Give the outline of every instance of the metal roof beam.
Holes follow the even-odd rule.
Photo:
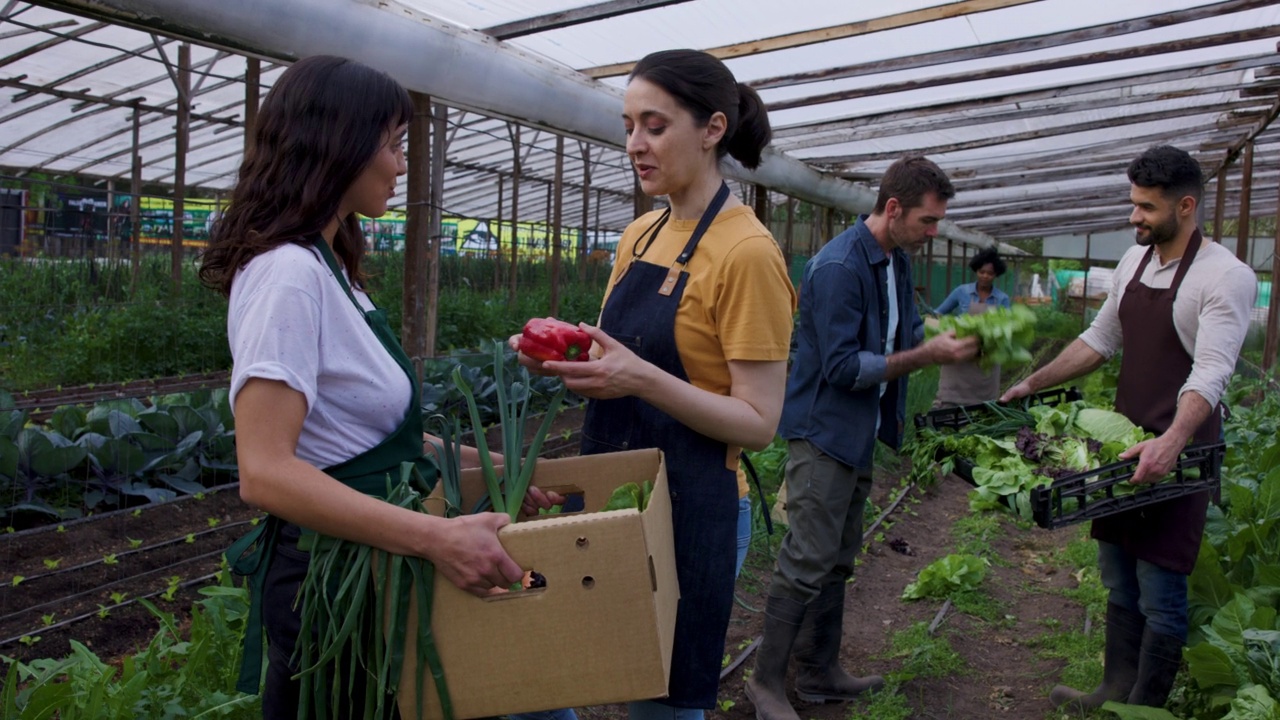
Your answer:
[[[988,79],[995,79],[1051,70],[1078,67],[1233,44],[1280,36],[1280,24],[1262,27],[1125,48],[1120,50],[1102,51],[1014,65],[1008,65],[982,70],[951,74],[850,89],[767,103],[768,110],[772,111],[797,108],[858,98],[863,98]]]
[[[620,121],[621,90],[593,81],[581,74],[499,43],[478,32],[440,22],[426,23],[412,16],[349,0],[310,0],[306,4],[285,0],[124,0],[41,0],[42,5],[128,26],[183,37],[208,45],[284,60],[319,53],[347,56],[385,71],[413,91],[426,93],[457,108],[474,109],[622,149],[626,139]],[[759,183],[804,200],[854,213],[870,211],[876,196],[868,189],[823,174],[774,150],[767,150],[760,169],[749,173],[735,162],[725,162],[725,173],[732,179]],[[967,243],[987,246],[993,239],[944,222],[939,234]],[[941,8],[970,7],[962,2]]]
[[[108,26],[106,22],[95,22],[87,24],[68,33],[50,33],[55,36],[50,39],[23,49],[4,58],[0,59],[0,68],[12,63],[87,34]]]
[[[786,152],[803,149],[910,134],[971,127],[986,124],[1022,120],[1123,107],[1135,104],[1142,104],[1215,95],[1240,89],[1248,84],[1231,84],[1233,85],[1207,88],[1195,88],[1159,93],[1139,94],[1029,107],[1018,104],[1009,105],[1011,109],[980,115],[949,115],[919,122],[902,122],[889,125],[877,125],[865,126],[831,135],[806,136],[794,142],[781,144]],[[1262,104],[1259,100],[1254,106]]]
[[[766,38],[707,49],[709,54],[722,59],[758,54],[922,24],[939,20],[1024,4],[1035,0],[961,0],[952,3],[850,23]],[[601,78],[625,75],[631,72],[637,62],[633,61],[583,69],[584,73],[593,78]]]
[[[168,115],[177,115],[176,111],[160,106],[148,104],[135,100],[118,100],[93,95],[80,91],[68,91],[37,86],[19,81],[0,79],[0,86],[15,88],[37,94],[53,96],[65,100],[74,100],[90,104],[110,107],[131,108],[137,107],[144,112]],[[191,113],[192,119],[198,119],[221,124],[240,125],[238,121],[225,117],[214,117],[207,113]]]
[[[913,69],[1040,50],[1145,31],[1273,5],[1276,0],[1228,0],[1222,2],[1170,12],[1160,13],[1134,19],[980,45],[951,49],[768,78],[747,82],[758,90]]]
[[[153,46],[149,42],[147,45],[131,51],[126,51],[116,56],[82,68],[75,72],[46,83],[40,87],[47,89],[53,89],[63,84],[91,74],[129,59]],[[37,92],[21,92],[13,97],[13,101],[17,102],[35,96]],[[165,44],[174,41],[170,39],[164,39]]]
[[[38,32],[53,30],[63,27],[74,26],[77,21],[70,19],[52,22],[41,25],[21,28],[16,30],[0,33],[0,41]]]
[[[685,2],[689,0],[608,0],[608,1],[527,18],[485,28],[479,30],[498,39],[504,40],[606,19],[644,10],[652,9]]]
[[[911,149],[910,153],[929,155],[1003,145],[1025,141],[1164,120],[1180,117],[1204,115],[1238,107],[1255,107],[1258,103],[1251,101],[1236,101],[1210,107],[1199,106],[1120,116],[1087,122],[1052,126],[999,136],[991,136],[965,141]],[[900,157],[906,151],[887,151],[854,155],[812,157],[804,158],[810,162],[832,165],[838,165],[862,161],[885,160]]]
[[[774,140],[817,132],[833,131],[870,125],[917,120],[926,117],[966,110],[1061,98],[1076,95],[1120,89],[1129,90],[1135,87],[1238,72],[1244,70],[1275,65],[1280,59],[1275,52],[1242,57],[1220,62],[1196,63],[1158,72],[1143,71],[1116,76],[1103,80],[1091,80],[1071,85],[1059,85],[1009,94],[961,100],[893,111],[783,126],[774,129]]]

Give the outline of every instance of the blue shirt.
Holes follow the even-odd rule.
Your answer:
[[[786,440],[804,439],[843,464],[860,469],[871,469],[876,437],[896,449],[901,443],[907,388],[906,376],[889,381],[882,398],[879,390],[887,371],[885,335],[889,324],[887,271],[890,262],[865,224],[865,217],[828,243],[806,264],[799,300],[799,319],[796,330],[797,350],[788,381],[779,434]],[[899,319],[895,340],[896,351],[910,350],[923,340],[923,323],[914,305],[910,258],[901,249],[892,251]],[[882,415],[886,419],[877,431],[877,421]]]
[[[955,288],[934,311],[937,315],[954,314],[968,314],[971,304],[984,302],[979,298],[977,290],[977,282],[960,285]],[[1001,290],[993,286],[991,293],[985,301],[986,304],[1008,308],[1012,305],[1009,296]]]

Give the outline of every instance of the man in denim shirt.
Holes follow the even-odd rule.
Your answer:
[[[885,172],[874,211],[823,247],[807,264],[801,288],[797,354],[791,370],[779,434],[790,442],[786,471],[789,529],[781,544],[767,602],[764,635],[746,691],[760,720],[799,720],[785,694],[784,680],[793,645],[798,666],[796,692],[806,702],[843,701],[884,684],[878,676],[860,678],[849,675],[837,662],[842,635],[845,587],[861,545],[862,519],[871,484],[873,448],[877,438],[896,449],[902,437],[908,374],[918,368],[967,360],[977,353],[977,341],[944,333],[923,344],[923,323],[914,306],[909,255],[931,241],[955,191],[947,176],[932,162],[919,156],[899,159]]]

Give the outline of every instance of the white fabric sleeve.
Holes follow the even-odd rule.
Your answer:
[[[1123,342],[1123,334],[1118,312],[1121,299],[1122,283],[1127,283],[1134,269],[1131,264],[1127,269],[1122,259],[1112,276],[1112,287],[1094,320],[1086,330],[1078,338],[1104,358],[1109,359],[1119,351]]]
[[[1209,287],[1198,317],[1198,327],[1191,373],[1179,392],[1179,401],[1183,393],[1194,391],[1213,407],[1218,404],[1235,369],[1235,364],[1249,328],[1251,310],[1256,300],[1257,290],[1256,276],[1249,267],[1240,264],[1229,269],[1225,275]]]
[[[266,284],[242,299],[238,314],[231,318],[231,349],[235,362],[232,373],[230,394],[233,410],[236,396],[250,377],[280,381],[305,396],[308,413],[315,404],[320,364],[319,339],[320,317],[318,300],[301,288],[280,284]]]

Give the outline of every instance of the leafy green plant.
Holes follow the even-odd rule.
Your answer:
[[[60,564],[61,558],[54,559],[52,558],[45,558],[42,560],[44,567],[50,570],[56,569]]]
[[[1029,362],[1032,358],[1030,349],[1035,339],[1036,313],[1024,305],[1014,305],[1010,308],[994,307],[981,314],[945,315],[939,318],[937,332],[954,331],[958,338],[977,336],[980,343],[979,365],[987,369],[996,365],[1013,366]]]
[[[105,565],[113,566],[118,564],[118,559],[116,554],[108,554],[103,556],[102,560]]]
[[[903,599],[943,598],[957,591],[972,590],[977,588],[985,576],[990,563],[986,559],[971,555],[951,554],[934,561],[920,571],[915,582],[908,584],[903,593]]]
[[[42,615],[41,620],[43,626],[47,627],[53,624],[57,615],[51,612],[50,614]]]
[[[160,595],[161,599],[167,602],[173,602],[177,593],[180,589],[182,580],[180,576],[175,575],[168,578],[166,588]]]

